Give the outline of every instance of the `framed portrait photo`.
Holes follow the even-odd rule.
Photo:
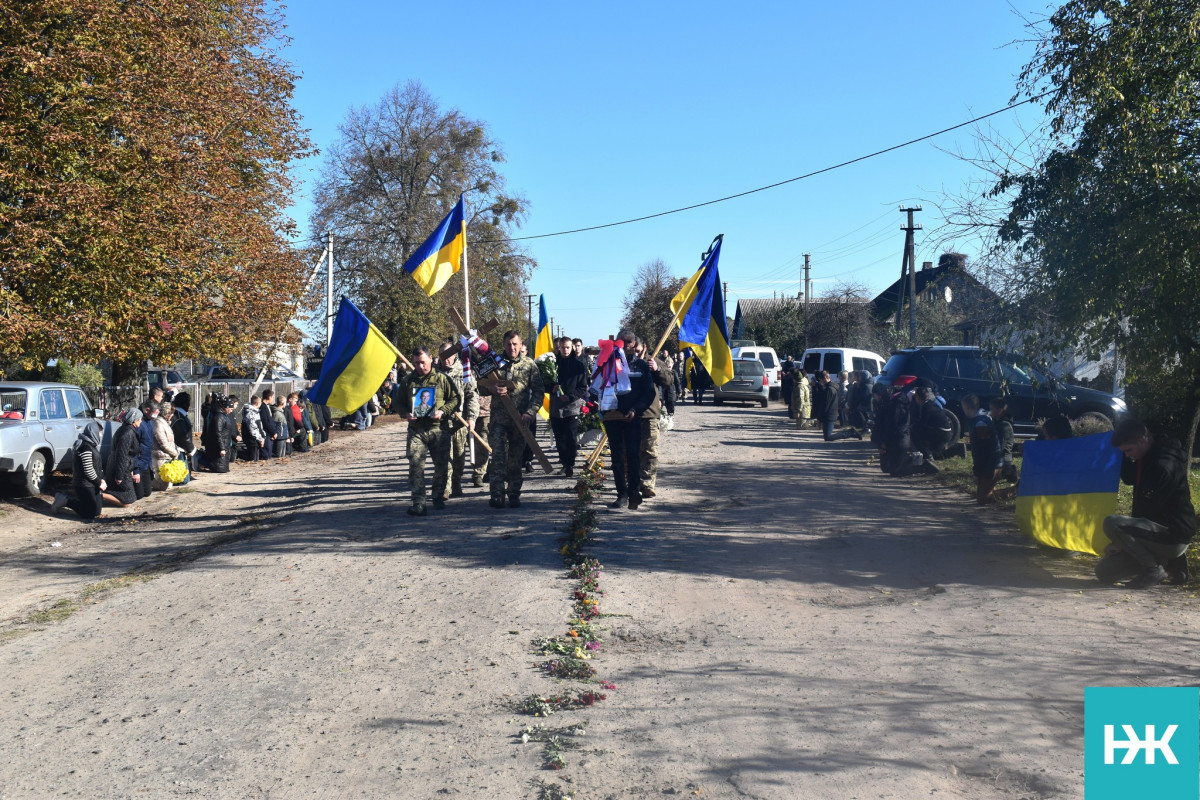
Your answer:
[[[420,418],[425,418],[432,417],[435,410],[435,389],[431,387],[417,387],[413,389],[413,416]]]

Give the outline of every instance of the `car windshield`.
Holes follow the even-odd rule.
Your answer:
[[[1041,372],[1030,364],[1023,357],[1007,354],[999,358],[1003,376],[1010,384],[1040,386],[1046,386],[1049,382],[1048,378]]]
[[[9,387],[0,387],[0,420],[24,419],[27,405],[27,394],[26,390]]]
[[[743,360],[734,360],[734,378],[740,378],[761,377],[766,372],[763,366],[759,361]]]

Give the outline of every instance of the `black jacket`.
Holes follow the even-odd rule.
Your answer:
[[[1134,462],[1127,458],[1123,459],[1121,470],[1121,481],[1134,487],[1133,495],[1132,516],[1148,519],[1163,525],[1169,529],[1170,543],[1179,544],[1188,542],[1195,533],[1196,521],[1189,488],[1186,462],[1182,447],[1175,440],[1155,438],[1146,454],[1140,461]]]
[[[934,400],[930,400],[919,406],[913,403],[914,419],[911,433],[914,444],[920,444],[931,448],[935,445],[944,446],[949,443],[953,428],[947,412]]]
[[[582,403],[588,393],[588,371],[579,359],[573,355],[565,357],[556,354],[556,362],[558,381],[558,391],[551,394],[550,407],[549,411],[551,418],[566,418],[579,416]]]
[[[626,414],[632,409],[635,413],[635,417],[642,417],[659,400],[651,372],[645,361],[641,359],[633,359],[629,361],[631,391],[622,395],[618,395],[618,410],[622,415]]]
[[[182,451],[189,454],[193,453],[195,449],[195,445],[193,439],[193,427],[189,417],[186,413],[179,412],[174,415],[171,426],[176,446]]]
[[[838,390],[832,383],[824,384],[818,380],[817,386],[814,390],[812,396],[813,409],[812,413],[814,418],[823,422],[836,422],[838,417]]]
[[[136,459],[141,447],[138,431],[131,424],[122,424],[114,435],[105,472],[107,483],[117,491],[123,491],[132,481],[132,474],[135,470]]]
[[[226,451],[227,456],[232,456],[230,444],[236,434],[234,424],[227,413],[218,408],[213,410],[209,419],[209,424],[202,437],[202,441],[208,458],[213,459],[218,458],[221,451]]]

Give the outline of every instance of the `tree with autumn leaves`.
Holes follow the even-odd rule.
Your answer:
[[[112,359],[115,379],[129,378],[147,357],[163,363],[191,355],[230,358],[280,334],[293,314],[308,262],[288,245],[289,163],[307,154],[310,146],[291,102],[295,75],[278,54],[283,43],[281,18],[261,0],[161,0],[152,5],[136,2],[36,0],[0,5],[0,333],[0,371],[32,367],[54,356],[83,362]]]

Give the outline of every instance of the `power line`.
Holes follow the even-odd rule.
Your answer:
[[[550,233],[500,239],[482,240],[488,242],[523,241],[554,237],[615,227],[683,212],[729,201],[810,178],[916,144],[976,123],[1048,96],[1053,91],[1048,91],[966,121],[917,138],[795,177],[723,197],[652,214],[619,221]]]

